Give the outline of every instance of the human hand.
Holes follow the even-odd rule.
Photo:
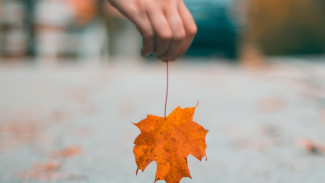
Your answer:
[[[131,21],[133,22],[143,37],[143,42],[142,55],[147,56],[151,53],[153,53],[160,59],[164,61],[174,60],[184,54],[190,46],[197,31],[197,27],[191,14],[182,0],[108,0],[109,2]]]

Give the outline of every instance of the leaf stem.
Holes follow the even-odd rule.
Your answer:
[[[168,92],[169,78],[168,66],[168,62],[167,60],[166,65],[167,71],[166,69],[167,75],[167,80],[166,84],[167,82],[166,93],[165,105],[164,114],[165,119],[166,117],[167,104],[168,98]]]

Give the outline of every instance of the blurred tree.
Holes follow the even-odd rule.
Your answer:
[[[259,44],[265,54],[318,54],[325,53],[325,21],[323,20],[325,16],[325,0],[271,0],[267,1],[263,0],[249,0],[250,7],[248,15],[248,23],[246,37],[247,40]]]

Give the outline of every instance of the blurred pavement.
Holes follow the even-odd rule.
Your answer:
[[[114,62],[99,68],[80,65],[61,65],[54,69],[45,68],[29,65],[12,66],[1,64],[0,72],[0,183],[38,183],[43,182],[62,183],[150,183],[154,181],[156,163],[150,164],[144,173],[134,174],[137,168],[133,154],[133,141],[140,132],[131,122],[138,122],[150,114],[163,116],[166,78],[165,63],[145,64],[131,64]],[[243,67],[210,61],[188,62],[178,61],[170,64],[170,86],[168,106],[168,113],[178,106],[185,107],[195,106],[200,101],[193,119],[209,130],[207,137],[207,152],[208,160],[200,162],[193,157],[189,157],[189,167],[193,180],[183,178],[181,182],[202,183],[317,183],[325,182],[325,157],[320,145],[320,150],[315,147],[310,148],[310,143],[325,144],[325,62],[307,62],[302,59],[288,59],[276,58],[266,68],[256,69],[248,69]]]

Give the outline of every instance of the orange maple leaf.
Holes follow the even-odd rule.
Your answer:
[[[133,150],[138,168],[136,174],[140,168],[143,172],[147,166],[153,161],[157,161],[157,170],[155,180],[155,182],[159,180],[164,180],[168,183],[179,183],[183,177],[187,177],[191,178],[187,163],[187,159],[188,155],[192,155],[201,161],[206,155],[205,150],[207,146],[205,140],[206,135],[208,131],[197,123],[193,121],[193,116],[196,106],[191,108],[184,108],[178,107],[170,114],[166,118],[152,115],[148,115],[147,118],[135,124],[141,131],[141,134],[136,138],[134,143],[135,145]]]

